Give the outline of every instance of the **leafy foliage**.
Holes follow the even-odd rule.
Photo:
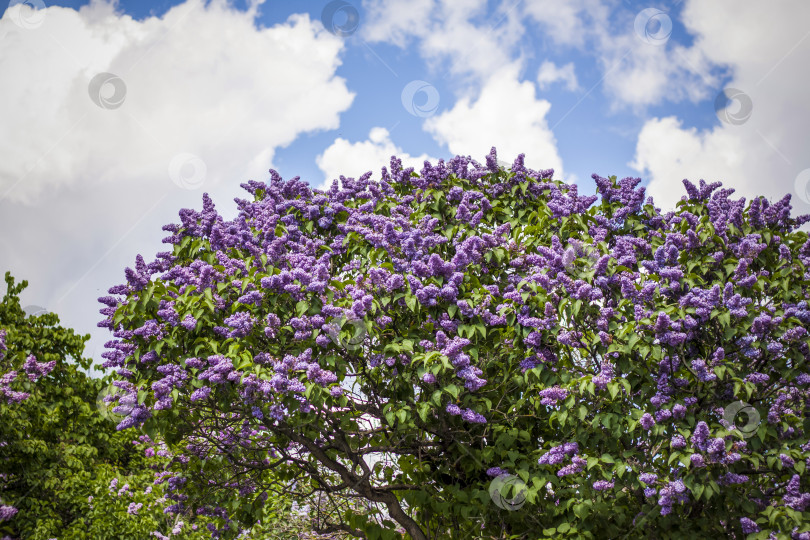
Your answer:
[[[165,445],[142,435],[133,441],[132,431],[117,431],[114,425],[124,417],[111,411],[102,397],[116,392],[109,378],[96,379],[88,377],[83,370],[89,368],[92,361],[81,356],[88,336],[78,336],[72,330],[61,327],[56,313],[28,317],[20,307],[18,294],[27,286],[26,280],[16,285],[8,272],[5,276],[7,291],[0,306],[0,413],[0,501],[5,519],[0,522],[0,534],[33,539],[143,539],[165,537],[195,539],[210,537],[206,519],[195,519],[193,523],[185,516],[164,514],[165,474],[161,474],[172,460]],[[265,506],[261,524],[254,527],[247,538],[286,539],[311,530],[310,524],[301,516],[291,515],[292,500],[278,496]]]
[[[118,429],[139,427],[154,439],[163,437],[175,455],[169,510],[210,516],[226,538],[257,521],[268,498],[279,492],[328,503],[317,516],[316,531],[342,531],[371,539],[410,538],[534,538],[701,537],[730,531],[734,536],[810,538],[807,405],[810,241],[799,228],[810,217],[790,218],[789,196],[778,202],[734,200],[717,184],[686,185],[688,195],[665,215],[636,187],[640,180],[595,177],[597,196],[579,197],[577,188],[552,179],[553,171],[531,171],[519,155],[509,171],[498,167],[494,148],[483,165],[461,156],[415,173],[393,158],[379,182],[343,178],[324,194],[295,179],[243,184],[254,201],[238,200],[239,217],[225,223],[206,193],[202,212],[181,210],[181,224],[166,226],[172,248],[148,265],[139,254],[125,284],[110,289],[101,324],[115,332],[105,367],[116,367],[124,393],[118,408],[128,414]],[[517,478],[506,498],[526,500],[506,510],[491,495],[492,480],[505,472]]]

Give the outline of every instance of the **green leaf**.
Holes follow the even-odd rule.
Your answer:
[[[430,411],[430,406],[426,403],[419,403],[418,406],[418,414],[420,418],[423,422],[427,422],[427,418],[428,414]]]
[[[400,421],[401,423],[405,423],[408,417],[408,412],[403,409],[399,409],[401,410],[397,411],[396,416]]]
[[[417,300],[415,296],[408,293],[405,297],[405,301],[407,306],[411,311],[415,312],[416,308]]]

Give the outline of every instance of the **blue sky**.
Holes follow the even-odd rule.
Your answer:
[[[521,152],[532,169],[555,168],[555,178],[579,184],[581,194],[596,192],[590,174],[640,177],[658,206],[668,211],[685,192],[680,179],[720,181],[747,198],[761,194],[773,200],[792,193],[794,214],[810,213],[810,104],[805,92],[810,54],[810,4],[802,0],[741,0],[646,2],[611,0],[385,0],[319,1],[49,2],[29,0],[35,11],[13,0],[0,20],[0,112],[0,270],[31,282],[22,302],[59,312],[63,323],[93,336],[87,352],[98,358],[109,335],[97,328],[97,297],[122,280],[139,252],[149,260],[163,249],[161,225],[176,221],[179,208],[200,207],[202,192],[209,192],[225,216],[234,215],[233,197],[244,197],[238,185],[250,179],[265,180],[271,166],[287,178],[298,175],[316,187],[325,187],[336,175],[356,176],[371,169],[375,178],[394,152],[410,165],[463,153],[481,161],[492,145],[508,164]],[[358,15],[356,27],[343,36],[334,29],[346,23],[347,13]],[[716,105],[720,94],[736,96],[725,109]]]

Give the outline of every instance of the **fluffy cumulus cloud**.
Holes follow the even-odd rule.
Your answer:
[[[536,169],[554,168],[556,177],[570,182],[575,179],[564,177],[560,158],[553,133],[549,129],[546,117],[551,105],[548,101],[536,98],[535,85],[530,82],[518,82],[516,72],[517,66],[506,66],[502,71],[495,74],[486,82],[477,97],[467,96],[460,98],[450,110],[426,120],[425,127],[439,142],[447,146],[452,154],[471,155],[480,161],[480,156],[486,155],[494,144],[497,149],[499,158],[510,163],[520,153],[526,154],[526,166]]]
[[[16,232],[3,240],[3,267],[20,279],[27,279],[38,296],[28,300],[60,313],[63,321],[88,332],[86,321],[98,320],[95,298],[123,279],[123,266],[133,266],[135,249],[149,258],[163,249],[161,225],[177,221],[178,208],[201,205],[201,193],[208,190],[221,207],[231,210],[233,197],[247,195],[237,185],[250,179],[265,180],[276,149],[290,143],[303,133],[338,128],[340,114],[348,109],[354,96],[336,73],[344,43],[306,15],[295,15],[275,26],[260,29],[256,24],[260,1],[241,11],[222,0],[188,0],[159,16],[137,21],[117,11],[115,5],[96,0],[77,10],[52,6],[37,13],[8,9],[0,20],[2,83],[0,87],[0,115],[3,119],[0,142],[5,154],[0,163],[0,230]]]
[[[512,52],[523,36],[525,29],[520,20],[520,12],[513,4],[505,2],[494,6],[494,11],[486,0],[363,0],[367,20],[363,27],[363,35],[370,42],[387,42],[403,48],[414,42],[422,57],[435,69],[441,69],[465,82],[485,81],[497,69],[513,60]]]
[[[602,73],[600,80],[614,110],[628,106],[642,113],[644,107],[658,104],[665,100],[676,102],[687,99],[696,103],[710,94],[710,87],[718,81],[706,57],[697,49],[684,47],[670,41],[673,21],[669,13],[654,8],[631,10],[623,6],[601,0],[573,0],[566,2],[551,0],[527,0],[523,6],[526,20],[537,24],[541,32],[548,36],[555,45],[579,50],[594,55]],[[542,68],[538,79],[542,84]],[[546,73],[556,73],[548,67]]]
[[[389,167],[391,156],[396,156],[403,161],[403,167],[413,167],[417,171],[421,169],[425,160],[435,163],[437,159],[424,154],[412,157],[394,144],[387,129],[380,127],[373,127],[370,132],[367,140],[353,143],[343,138],[338,138],[316,158],[317,165],[324,172],[325,178],[324,182],[318,187],[325,190],[331,187],[333,180],[343,176],[356,178],[371,170],[373,174],[372,178],[379,179],[382,166]]]
[[[808,80],[806,67],[810,62],[810,34],[805,22],[810,16],[810,4],[797,0],[780,3],[779,9],[769,4],[726,0],[708,3],[690,0],[685,4],[682,19],[687,30],[695,36],[691,53],[719,66],[728,66],[731,78],[715,90],[716,94],[727,87],[726,97],[737,94],[718,115],[717,126],[702,130],[683,125],[683,121],[672,116],[647,120],[639,135],[633,167],[649,175],[651,181],[648,191],[659,204],[672,204],[684,194],[681,179],[720,181],[738,191],[734,195],[750,197],[761,194],[775,200],[790,192],[795,213],[807,213],[810,209],[809,174],[799,174],[810,167],[810,158],[807,153],[807,135],[810,122],[810,106],[805,89]],[[706,114],[716,115],[711,101],[706,107]]]
[[[112,4],[96,1],[78,11],[52,6],[43,11],[41,26],[30,29],[16,28],[8,13],[0,22],[6,35],[0,57],[6,77],[0,91],[0,109],[5,125],[0,143],[12,158],[0,161],[0,194],[11,200],[32,203],[62,188],[81,184],[136,181],[152,178],[170,182],[166,171],[175,155],[186,152],[197,154],[206,164],[209,183],[267,173],[275,148],[290,143],[302,132],[338,127],[339,113],[347,109],[353,97],[341,79],[334,76],[343,42],[303,15],[292,16],[285,24],[259,30],[254,26],[257,4],[247,11],[234,10],[221,0],[205,5],[202,0],[190,0],[169,10],[163,17],[136,21],[125,15],[117,15]]]
[[[556,44],[560,45],[580,48],[585,46],[591,39],[594,32],[601,30],[607,32],[608,7],[602,0],[569,0],[562,2],[555,0],[525,0],[521,6],[527,20],[541,25],[541,31]]]
[[[711,128],[698,130],[688,124],[688,119],[670,115],[647,119],[639,131],[635,156],[630,165],[650,181],[648,191],[660,205],[671,206],[684,194],[682,179],[720,181],[748,198],[761,193],[774,200],[792,192],[794,208],[800,213],[810,210],[810,161],[806,153],[807,126],[810,122],[810,105],[802,81],[807,79],[805,66],[810,62],[810,35],[805,23],[810,15],[810,4],[801,0],[787,0],[777,5],[751,1],[684,2],[682,9],[661,10],[653,8],[631,10],[603,0],[574,0],[562,3],[551,0],[528,0],[522,5],[526,20],[537,24],[555,45],[594,54],[602,74],[600,83],[613,111],[628,108],[643,117],[651,106],[688,101],[715,120],[714,100],[726,88],[742,95],[718,115],[724,118]],[[537,75],[539,85],[560,79],[556,66],[549,65]],[[672,30],[681,23],[692,41],[689,45],[672,40]],[[746,111],[749,100],[754,110]],[[734,118],[748,117],[743,123]]]
[[[424,129],[453,154],[469,155],[479,159],[495,145],[501,157],[509,163],[518,153],[526,153],[528,166],[535,168],[554,168],[559,178],[562,173],[562,162],[556,147],[556,142],[546,120],[550,102],[536,97],[534,83],[519,81],[524,58],[518,47],[526,31],[519,3],[503,2],[493,6],[485,0],[450,0],[405,2],[401,0],[364,0],[367,16],[363,35],[371,42],[386,42],[402,47],[414,46],[432,69],[453,78],[453,86],[459,94],[451,109],[425,120]],[[567,84],[576,86],[576,79],[571,66],[563,66],[552,78],[565,80]],[[450,96],[442,95],[443,103],[453,103]],[[548,67],[543,80],[548,83]]]
[[[576,75],[573,62],[570,62],[559,68],[554,62],[548,61],[544,61],[539,68],[537,79],[538,85],[541,90],[548,88],[552,84],[559,81],[564,82],[566,87],[569,91],[575,91],[579,89],[579,86]]]

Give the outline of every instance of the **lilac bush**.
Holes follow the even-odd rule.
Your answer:
[[[212,536],[232,538],[255,521],[264,502],[278,492],[330,501],[315,518],[316,529],[376,538],[398,538],[397,524],[413,539],[483,536],[604,538],[625,536],[696,537],[714,534],[805,537],[810,528],[806,405],[808,400],[810,240],[800,228],[810,216],[791,217],[790,195],[772,204],[760,196],[747,203],[716,183],[684,183],[687,193],[671,212],[662,213],[635,178],[594,177],[597,195],[580,196],[577,187],[553,179],[553,170],[531,171],[520,154],[508,170],[498,167],[494,147],[483,164],[461,156],[413,171],[394,157],[379,180],[342,178],[325,193],[271,171],[271,181],[242,184],[253,200],[235,199],[240,212],[232,222],[223,219],[206,193],[201,211],[181,209],[180,223],[165,226],[171,248],[149,263],[140,255],[122,283],[101,298],[103,325],[115,336],[103,356],[119,376],[121,429],[138,427],[168,443],[175,455],[167,513],[213,517]],[[494,474],[509,471],[526,482],[526,505],[511,513],[494,505],[486,492]],[[748,413],[726,418],[731,404],[745,401]]]

